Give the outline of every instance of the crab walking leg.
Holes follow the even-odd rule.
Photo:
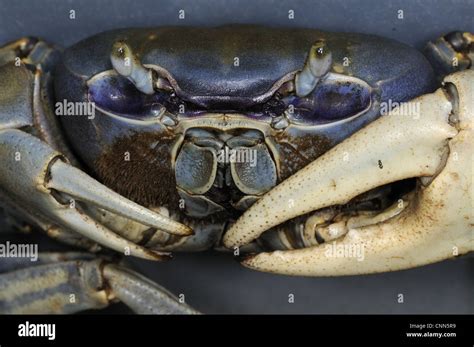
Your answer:
[[[350,230],[343,238],[331,244],[290,251],[266,253],[248,257],[243,264],[254,269],[292,275],[320,276],[360,274],[403,269],[435,262],[474,250],[473,180],[472,157],[474,132],[472,127],[474,105],[472,84],[474,79],[474,71],[468,70],[450,76],[444,81],[455,84],[459,98],[456,113],[458,134],[448,124],[450,103],[442,91],[412,100],[420,103],[420,120],[390,116],[381,118],[338,146],[272,191],[262,199],[261,203],[248,211],[249,215],[236,223],[227,239],[227,245],[243,243],[260,233],[260,218],[268,218],[273,225],[303,213],[325,206],[345,202],[360,192],[382,184],[408,177],[437,175],[427,187],[418,189],[416,201],[397,216],[382,223]],[[289,196],[296,198],[297,212],[281,207]],[[350,150],[352,157],[347,167],[340,159],[341,151]],[[379,159],[384,160],[385,173],[381,175],[372,167]],[[442,160],[443,145],[449,146],[449,156],[444,164]],[[356,258],[344,252],[357,250],[361,256]],[[332,188],[330,182],[324,181],[324,174],[336,182]],[[264,208],[271,200],[273,209]],[[443,164],[443,168],[439,173],[438,166]],[[288,192],[289,186],[294,187],[292,192]],[[340,249],[345,256],[338,256]],[[444,140],[452,138],[446,145]],[[248,228],[255,224],[257,228]],[[379,146],[384,150],[378,152]],[[247,228],[250,232],[243,232]]]
[[[87,202],[138,222],[170,233],[182,236],[192,234],[192,230],[188,227],[148,209],[141,206],[125,198],[106,187],[102,185],[80,170],[60,160],[56,160],[50,167],[50,178],[47,184],[47,188],[54,189],[67,194],[83,202]]]
[[[43,216],[54,223],[59,224],[67,229],[76,231],[102,245],[123,253],[127,253],[139,257],[152,260],[161,260],[169,254],[149,250],[133,243],[101,225],[80,210],[78,206],[72,206],[68,203],[64,204],[57,200],[51,193],[46,184],[50,175],[50,164],[60,158],[60,154],[53,150],[47,145],[35,137],[19,130],[14,129],[0,131],[0,173],[0,189],[3,195],[9,196],[13,202],[20,204],[22,202],[23,206],[38,216]]]
[[[196,314],[199,313],[187,305],[180,303],[174,295],[143,276],[131,270],[113,264],[109,264],[104,267],[104,276],[113,292],[117,298],[131,308],[134,312],[142,314]]]
[[[107,306],[109,302],[104,286],[104,282],[100,270],[100,261],[66,261],[64,262],[47,264],[25,268],[0,275],[0,313],[5,314],[68,314],[94,308],[98,309]]]
[[[58,263],[67,261],[76,260],[91,260],[96,259],[94,255],[90,253],[74,252],[56,253],[58,252],[42,252],[37,255],[37,259],[33,259],[29,257],[5,257],[0,264],[0,274],[10,272],[17,270],[28,268],[34,265],[35,266]]]
[[[176,314],[195,314],[199,312],[184,304],[180,304],[172,294],[144,277],[132,271],[117,265],[107,263],[98,259],[90,261],[90,255],[83,254],[84,258],[80,260],[81,254],[75,253],[60,253],[39,254],[41,265],[28,264],[24,263],[12,265],[20,268],[0,275],[0,314],[69,314],[91,309],[99,309],[107,306],[118,298],[137,313]],[[67,261],[55,262],[60,259]]]

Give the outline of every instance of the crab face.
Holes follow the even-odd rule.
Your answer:
[[[94,102],[96,117],[61,117],[62,122],[73,148],[85,165],[104,183],[119,193],[145,206],[164,206],[177,213],[183,212],[190,217],[236,217],[272,188],[310,163],[335,145],[378,117],[381,103],[404,101],[432,90],[434,81],[431,67],[419,53],[398,43],[372,36],[324,33],[313,30],[287,30],[246,27],[225,27],[213,29],[177,28],[143,29],[110,32],[87,39],[66,51],[56,78],[56,99],[76,102]]]

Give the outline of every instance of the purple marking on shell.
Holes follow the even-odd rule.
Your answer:
[[[294,111],[292,116],[295,120],[307,123],[316,124],[323,124],[341,120],[353,116],[369,107],[371,98],[370,91],[363,86],[355,83],[347,82],[324,82],[317,86],[313,92],[306,97],[289,96],[283,100],[287,106],[293,105]]]
[[[156,115],[162,107],[167,98],[168,94],[160,92],[151,95],[147,95],[139,91],[130,81],[123,77],[119,76],[108,76],[95,80],[89,87],[89,100],[93,102],[100,108],[115,114],[141,118]]]

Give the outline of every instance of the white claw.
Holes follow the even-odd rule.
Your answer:
[[[466,71],[448,77],[447,81],[453,81],[458,88],[460,100],[458,130],[449,124],[451,104],[442,90],[411,100],[420,104],[420,113],[418,117],[392,113],[377,120],[358,132],[276,187],[250,208],[230,229],[223,239],[227,247],[244,245],[257,237],[264,231],[294,217],[325,207],[346,203],[356,196],[378,186],[411,177],[434,176],[433,181],[426,187],[419,187],[414,201],[400,214],[378,224],[353,228],[342,238],[327,244],[303,249],[260,254],[247,258],[242,264],[255,269],[285,274],[310,276],[359,274],[394,270],[423,265],[462,254],[474,249],[472,188],[473,103],[472,86],[474,71]],[[339,257],[337,249],[331,253],[332,246],[348,250],[352,247],[362,247],[362,259],[348,255]],[[350,153],[348,162],[343,160],[345,153]]]
[[[91,204],[148,226],[156,228],[169,233],[182,236],[192,234],[192,230],[188,227],[139,205],[127,199],[101,184],[80,170],[60,160],[56,160],[50,167],[50,178],[47,184],[48,188],[53,189],[71,196],[81,201],[86,202]]]
[[[446,149],[447,139],[452,138],[458,131],[447,123],[452,104],[444,97],[442,90],[436,93],[424,96],[425,105],[429,105],[430,111],[421,110],[423,116],[417,117],[387,115],[383,116],[341,143],[270,191],[252,206],[226,233],[224,240],[226,246],[239,246],[250,242],[266,230],[272,227],[297,216],[326,207],[346,203],[356,196],[379,186],[407,178],[434,175],[442,163],[442,156]],[[344,159],[349,152],[349,160]]]

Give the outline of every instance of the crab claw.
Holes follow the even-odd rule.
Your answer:
[[[265,231],[292,218],[327,207],[344,204],[360,194],[377,187],[408,178],[418,178],[417,189],[410,204],[399,213],[382,221],[375,217],[372,224],[365,221],[362,226],[349,226],[347,232],[331,243],[300,249],[257,254],[247,257],[242,265],[258,270],[292,275],[321,276],[362,274],[397,270],[432,263],[474,250],[473,231],[474,222],[473,209],[473,178],[472,165],[474,104],[473,91],[474,71],[467,70],[448,76],[445,80],[446,89],[440,88],[435,93],[422,96],[410,102],[419,104],[419,116],[410,116],[396,109],[370,124],[316,160],[269,192],[249,209],[243,215],[227,232],[223,241],[227,247],[244,245],[257,238]],[[364,257],[355,257],[337,251],[331,252],[334,248],[348,250],[358,248]]]
[[[190,234],[189,228],[166,217],[138,205],[120,196],[85,174],[62,161],[64,159],[61,155],[39,139],[18,129],[0,130],[0,160],[2,164],[0,168],[0,195],[5,195],[9,197],[15,207],[29,211],[34,221],[39,220],[48,222],[76,232],[102,245],[120,252],[151,260],[161,260],[168,257],[168,253],[151,251],[130,241],[99,223],[85,213],[80,203],[108,210],[129,218],[140,223],[180,235]],[[75,202],[76,197],[80,204]]]

